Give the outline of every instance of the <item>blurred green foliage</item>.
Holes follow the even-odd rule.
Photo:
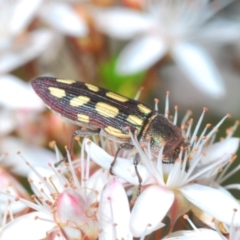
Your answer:
[[[146,74],[145,72],[140,72],[135,74],[129,75],[119,75],[116,70],[117,57],[115,56],[100,64],[99,69],[98,68],[100,78],[102,82],[101,83],[105,88],[124,95],[125,96],[132,98],[134,97],[137,91],[141,86]]]

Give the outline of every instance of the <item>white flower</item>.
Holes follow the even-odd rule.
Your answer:
[[[234,155],[238,148],[239,143],[239,139],[230,137],[221,142],[211,143],[212,138],[217,129],[228,115],[224,118],[207,134],[205,133],[209,127],[209,123],[197,139],[197,134],[205,112],[205,108],[204,111],[198,122],[193,134],[190,137],[190,131],[192,123],[191,120],[185,134],[190,143],[189,150],[185,153],[183,162],[178,159],[174,164],[163,164],[162,160],[161,151],[157,160],[153,160],[149,146],[142,148],[139,144],[136,136],[132,136],[132,143],[141,157],[142,164],[138,164],[138,171],[143,180],[142,185],[143,190],[141,194],[137,199],[131,213],[130,224],[130,229],[134,237],[140,237],[145,236],[163,226],[162,221],[167,214],[171,219],[171,228],[173,226],[178,217],[190,209],[192,204],[217,219],[227,224],[231,223],[233,209],[240,209],[238,202],[232,196],[206,184],[204,180],[215,176],[221,168],[225,166]],[[139,185],[137,176],[132,162],[133,156],[129,155],[128,159],[118,158],[114,166],[113,171],[115,175],[134,185]],[[92,142],[85,140],[84,144],[91,159],[104,168],[109,169],[114,158],[108,154]],[[233,225],[240,226],[240,216],[237,212]],[[185,170],[189,160],[188,171]],[[181,151],[179,159],[184,152]]]
[[[21,153],[28,161],[32,165],[35,167],[39,167],[44,168],[48,167],[48,163],[54,164],[56,160],[55,161],[55,157],[54,153],[47,149],[42,148],[29,143],[24,142],[22,139],[14,137],[9,136],[2,139],[0,146],[0,151],[3,152],[7,153],[7,155],[1,162],[1,164],[10,170],[14,173],[18,175],[24,176],[28,176],[29,172],[29,168],[24,162],[20,161],[20,158],[18,153]],[[35,157],[37,156],[38,158]]]
[[[37,29],[27,33],[26,29],[28,26],[28,21],[26,21],[26,17],[27,19],[31,13],[33,5],[37,0],[33,0],[26,8],[26,4],[24,10],[20,8],[20,4],[27,1],[23,0],[13,1],[8,1],[0,0],[0,8],[2,9],[0,17],[0,74],[2,74],[11,71],[16,68],[23,65],[27,62],[33,59],[41,54],[53,40],[53,35],[51,31],[44,29]]]
[[[4,226],[7,222],[13,218],[13,216],[18,215],[22,212],[27,211],[28,207],[24,204],[20,202],[14,201],[9,201],[9,198],[5,196],[1,196],[0,201],[0,228]],[[23,197],[27,199],[30,199],[27,192],[23,187],[7,170],[2,167],[0,167],[0,187],[1,191],[4,191],[12,194],[16,196],[17,197]],[[0,159],[0,163],[1,163],[5,156],[1,154]]]
[[[92,173],[90,167],[90,159],[84,156],[84,146],[82,149],[80,163],[77,161],[71,162],[68,154],[69,164],[56,170],[50,163],[48,168],[44,167],[33,167],[28,164],[32,172],[29,176],[29,181],[35,194],[34,196],[35,204],[19,198],[19,201],[36,210],[36,212],[29,213],[15,219],[11,222],[3,227],[0,233],[1,240],[21,238],[26,240],[41,239],[47,236],[52,239],[58,235],[62,239],[81,239],[85,237],[91,239],[132,239],[128,224],[130,216],[130,212],[127,195],[121,183],[114,177],[109,178],[109,174],[107,171],[100,169]],[[57,161],[63,159],[55,145]],[[0,195],[6,196],[12,198],[10,195],[1,191]],[[79,171],[81,174],[78,180]],[[106,187],[103,188],[106,183]]]
[[[209,55],[199,44],[201,42],[213,43],[216,47],[216,43],[222,46],[227,43],[237,42],[240,36],[238,23],[233,21],[222,19],[216,19],[216,21],[205,24],[214,14],[231,2],[229,1],[220,2],[216,0],[212,1],[205,1],[199,0],[190,2],[186,0],[151,0],[149,1],[143,1],[143,6],[146,11],[142,13],[137,11],[116,7],[112,9],[97,11],[95,17],[98,28],[104,32],[115,38],[125,39],[134,38],[121,52],[117,64],[117,70],[122,74],[129,74],[135,72],[146,70],[169,53],[178,66],[198,89],[216,98],[223,96],[224,92],[224,85],[221,77],[214,63]]]
[[[19,31],[20,26],[26,26],[32,21],[34,17],[40,17],[41,20],[48,24],[56,30],[60,31],[62,33],[74,36],[82,36],[86,35],[88,31],[87,26],[84,20],[81,15],[76,12],[73,5],[70,1],[32,0],[31,3],[27,0],[18,0],[15,5],[12,11],[13,13],[10,26],[14,29],[15,32]]]
[[[4,9],[0,16],[0,74],[7,73],[37,57],[47,50],[51,50],[56,48],[56,42],[59,46],[59,37],[61,40],[61,35],[56,33],[56,29],[59,33],[75,36],[75,37],[84,36],[88,33],[87,25],[81,16],[73,8],[72,4],[61,1],[62,2],[39,0],[18,0],[13,2],[11,1],[0,0],[0,8]],[[52,27],[52,28],[39,28],[31,31],[26,31],[29,24],[33,21],[36,16]]]
[[[26,83],[24,82],[19,78],[15,76],[6,74],[7,75],[0,75],[0,105],[5,108],[11,110],[29,110],[40,111],[45,109],[45,107],[41,100],[35,93],[32,88],[30,83]]]
[[[30,5],[23,10],[18,6],[26,0],[19,0],[14,2],[1,0],[0,3],[0,8],[4,9],[1,14],[0,17],[0,74],[8,72],[22,65],[40,55],[47,47],[53,39],[53,34],[49,31],[45,29],[39,29],[28,32],[26,30],[28,23],[25,19],[29,17],[28,13],[32,11],[32,3],[37,2],[32,0]]]

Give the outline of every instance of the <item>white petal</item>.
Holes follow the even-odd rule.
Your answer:
[[[139,184],[138,177],[137,177],[133,163],[131,159],[126,159],[120,158],[118,157],[116,162],[114,165],[113,169],[113,173],[117,176],[118,176],[132,184],[137,185]],[[85,148],[91,159],[102,167],[106,169],[110,169],[110,166],[113,161],[114,157],[105,152],[102,148],[99,147],[94,143],[87,139],[84,141],[85,147]],[[138,166],[138,170],[143,180],[142,185],[154,183],[155,181],[148,171],[145,166],[139,164]]]
[[[209,23],[202,29],[197,34],[197,38],[200,39],[206,40],[209,42],[216,44],[230,44],[238,41],[240,36],[240,27],[237,21],[226,20],[222,18],[218,18],[220,19],[215,19],[214,22]]]
[[[204,155],[202,158],[202,162],[204,163],[211,164],[211,163],[216,161],[221,158],[221,159],[225,157],[227,161],[231,155],[236,153],[238,149],[240,139],[238,138],[230,138],[223,141],[215,143],[204,149],[203,148]]]
[[[32,31],[26,38],[25,42],[23,43],[21,47],[19,45],[17,49],[13,48],[10,52],[10,49],[8,52],[1,54],[0,59],[0,73],[3,73],[11,71],[16,68],[23,65],[33,59],[40,55],[44,50],[46,50],[49,45],[54,39],[54,35],[52,31],[41,29],[37,29],[39,30]]]
[[[88,29],[86,24],[82,18],[67,4],[58,2],[57,3],[49,2],[44,4],[44,6],[41,10],[40,15],[43,21],[47,22],[50,25],[54,28],[63,33],[66,34],[74,36],[84,36],[88,33]]]
[[[224,239],[220,237],[219,233],[213,230],[209,229],[200,229],[200,227],[197,231],[193,230],[189,230],[179,231],[172,233],[167,237],[166,237],[162,239],[171,240],[178,240],[176,239],[183,240],[200,240],[204,239],[209,240],[220,240]]]
[[[25,29],[34,16],[39,7],[43,0],[30,0],[32,1],[26,0],[21,0],[17,1],[14,7],[13,16],[9,24],[9,32],[15,35],[19,33]]]
[[[167,66],[161,69],[161,73],[164,79],[162,88],[170,90],[171,96],[171,102],[176,102],[180,106],[184,106],[184,109],[194,109],[194,114],[200,114],[202,110],[202,107],[208,107],[211,113],[221,118],[227,113],[231,113],[233,118],[233,119],[240,118],[240,113],[238,104],[233,104],[232,96],[234,96],[234,102],[240,102],[240,96],[239,91],[240,87],[239,74],[233,71],[230,71],[230,68],[220,59],[218,60],[222,62],[219,68],[225,82],[225,86],[226,94],[223,98],[219,99],[213,99],[212,96],[204,94],[200,94],[198,89],[194,86],[188,82],[185,74],[175,65]],[[163,90],[160,94],[164,95]],[[195,112],[198,111],[198,113]]]
[[[100,170],[95,171],[93,175],[87,180],[86,185],[88,189],[90,189],[94,190],[94,192],[92,191],[90,191],[90,194],[95,194],[95,191],[97,191],[98,193],[97,198],[98,196],[98,200],[100,200],[100,196],[104,186],[108,182],[110,175],[108,171],[103,169],[98,169]]]
[[[10,111],[5,109],[1,109],[0,114],[0,134],[1,136],[9,134],[16,126],[16,121],[15,121],[13,112]],[[0,100],[1,103],[1,99]],[[0,97],[1,98],[1,95]]]
[[[214,218],[205,212],[201,209],[193,205],[192,204],[191,210],[195,216],[199,219],[205,224],[212,228],[212,229],[216,229],[216,224],[215,226]],[[229,193],[226,189],[219,185],[215,182],[213,182],[212,185],[212,187],[222,192],[223,192],[223,194],[227,195],[231,198],[233,197],[230,192]]]
[[[192,205],[191,210],[195,217],[201,221],[205,224],[209,226],[210,228],[215,229],[216,229],[216,224],[215,226],[214,218],[194,205]]]
[[[148,16],[141,13],[137,11],[131,10],[125,8],[115,7],[116,8],[112,8],[109,10],[100,10],[96,11],[94,15],[95,23],[97,27],[100,31],[104,32],[112,37],[117,38],[124,39],[128,39],[139,33],[148,29],[154,25],[154,23]]]
[[[115,176],[108,183],[103,190],[100,202],[99,211],[99,221],[101,230],[100,237],[101,240],[110,239],[132,239],[132,236],[130,232],[129,227],[130,212],[128,200],[126,193],[121,183],[119,183]]]
[[[30,84],[24,82],[20,79],[12,75],[3,75],[1,76],[0,77],[0,105],[2,105],[7,108],[14,109],[19,109],[38,110],[36,111],[42,110],[45,108],[43,103],[41,99],[36,95],[32,88]]]
[[[11,170],[15,173],[21,175],[26,176],[30,170],[30,168],[26,166],[26,165],[21,159],[17,152],[20,151],[25,160],[29,162],[31,165],[44,167],[49,168],[47,163],[52,163],[53,165],[56,161],[56,157],[54,153],[48,150],[43,148],[37,147],[29,143],[25,143],[21,140],[17,138],[13,137],[10,137],[2,139],[0,146],[2,152],[7,152],[8,156],[5,157],[1,163],[9,167],[11,167]]]
[[[167,50],[166,45],[163,41],[162,39],[153,35],[146,35],[146,36],[138,38],[133,42],[127,45],[120,54],[117,64],[117,71],[121,74],[129,74],[138,72],[146,70],[164,56]]]
[[[26,214],[22,216],[17,218],[2,228],[1,231],[0,236],[1,240],[19,239],[30,240],[35,240],[44,239],[46,236],[46,232],[51,230],[56,224],[54,222],[35,219],[36,216],[47,220],[51,220],[53,219],[49,219],[49,216],[40,212],[31,212],[33,213]]]
[[[63,229],[68,239],[82,239],[81,236],[83,234],[90,239],[96,239],[98,233],[97,222],[94,217],[95,213],[94,209],[90,206],[93,201],[87,201],[77,192],[71,189],[67,189],[58,196],[56,207],[56,221],[63,225]]]
[[[139,237],[147,235],[155,230],[164,226],[165,225],[161,222],[166,215],[173,203],[174,199],[174,193],[170,190],[159,187],[160,186],[153,185],[144,190],[138,198],[133,208],[131,215],[130,224],[130,228],[132,233],[134,237]]]
[[[172,50],[172,55],[176,63],[189,78],[190,81],[200,90],[210,95],[215,98],[222,97],[225,93],[222,77],[220,75],[215,65],[212,60],[206,52],[200,47],[196,45],[189,43],[178,43]]]
[[[15,197],[21,197],[27,199],[29,199],[29,195],[24,187],[10,174],[6,171],[4,169],[0,169],[0,187],[1,191],[6,193],[6,192],[12,195],[13,197],[5,195],[1,195],[0,200],[0,211],[3,216],[4,211],[5,213],[9,208],[11,212],[11,213],[15,214],[20,213],[24,210],[26,211],[28,208],[28,206],[20,201],[15,201]],[[9,205],[9,200],[11,200],[11,202]]]
[[[240,226],[240,206],[238,202],[232,197],[216,189],[201,185],[197,184],[193,184],[185,186],[179,189],[183,194],[190,202],[218,220],[229,225],[231,225],[231,221],[233,216],[233,212],[235,208],[237,211],[235,217],[233,226]]]

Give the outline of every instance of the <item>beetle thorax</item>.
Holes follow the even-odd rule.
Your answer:
[[[176,126],[171,123],[164,115],[159,114],[155,114],[151,117],[150,117],[148,122],[145,126],[141,135],[140,140],[141,143],[148,144],[150,140],[151,151],[154,156],[157,157],[162,146],[163,147],[164,145],[163,153],[163,157],[164,161],[171,162],[175,161],[175,159],[179,155],[175,153],[178,152],[181,145],[183,144],[184,140],[180,129]]]

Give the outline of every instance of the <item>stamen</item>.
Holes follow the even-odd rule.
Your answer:
[[[52,186],[51,185],[48,181],[45,181],[45,180],[39,172],[28,162],[26,160],[21,154],[19,151],[18,154],[20,157],[29,168],[36,174],[39,179],[49,190],[51,192],[54,190]]]
[[[203,119],[206,111],[208,111],[208,109],[207,108],[203,108],[203,111],[200,117],[193,133],[192,137],[190,141],[190,145],[192,145],[193,142],[195,137],[197,134]]]
[[[34,220],[39,220],[47,222],[54,223],[54,221],[50,219],[43,218],[36,216],[35,216]]]
[[[240,121],[238,119],[232,127],[230,132],[229,130],[227,133],[226,139],[227,139],[231,138],[237,129],[239,125]]]
[[[159,99],[155,98],[154,101],[155,103],[154,107],[155,105],[155,111],[158,112],[158,107]]]
[[[207,129],[211,127],[211,124],[206,124],[206,125],[199,138],[197,144],[196,142],[196,146],[199,146],[201,142],[205,140],[206,138],[205,134],[207,130]]]
[[[176,104],[175,109],[175,110],[173,122],[174,125],[177,125],[178,113],[178,107]]]
[[[201,231],[199,231],[199,230],[189,218],[187,214],[184,214],[183,217],[186,221],[187,220],[190,225],[196,232],[201,233]]]
[[[165,108],[165,116],[168,120],[169,110],[169,96],[170,92],[168,90],[166,93]]]
[[[140,87],[140,88],[134,98],[134,100],[138,100],[144,88],[145,87]]]
[[[202,142],[201,147],[203,147],[203,146],[207,141],[213,134],[220,126],[226,119],[226,118],[230,118],[231,116],[232,115],[228,114],[226,116],[222,118],[222,120],[211,130],[213,131],[210,131],[207,135],[205,140],[203,141]]]
[[[181,123],[181,126],[185,126],[188,120],[192,114],[192,111],[188,110],[185,115]]]
[[[234,222],[235,216],[238,210],[235,208],[233,210],[233,214],[230,227],[230,239],[228,240],[233,240],[234,230]]]
[[[187,127],[186,139],[188,139],[190,135],[191,130],[193,122],[193,121],[192,117],[189,122],[188,129]]]
[[[147,234],[147,230],[149,226],[150,227],[153,225],[149,224],[148,224],[145,229],[142,236],[141,236],[140,240],[144,240]]]
[[[225,157],[223,158],[220,160],[220,159],[216,162],[215,162],[208,166],[204,168],[200,171],[195,174],[196,175],[191,176],[188,180],[188,182],[192,181],[203,174],[208,172],[213,169],[217,169],[219,167],[217,166],[222,166],[222,162],[223,164],[226,160]],[[191,168],[189,169],[192,169],[192,165]]]
[[[226,170],[224,169],[222,173],[219,175],[217,179],[218,183],[222,184],[220,183],[222,183],[230,177],[240,170],[240,165],[239,165],[236,167],[231,171],[227,174],[225,176],[225,174],[230,166],[230,164],[229,164],[225,167],[227,168]]]
[[[10,194],[0,191],[0,193],[10,198],[11,199],[19,201],[21,202],[30,208],[37,210],[35,211],[46,212],[46,209],[45,209],[40,206],[29,201],[19,197],[16,199],[16,196],[14,196]]]

